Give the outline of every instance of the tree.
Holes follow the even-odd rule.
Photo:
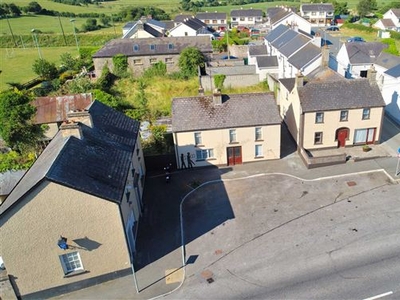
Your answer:
[[[101,16],[99,20],[100,20],[101,24],[102,23],[104,27],[108,27],[111,21],[111,17],[109,16],[103,15],[105,16]]]
[[[357,5],[357,10],[360,17],[364,17],[369,13],[372,11],[377,9],[377,4],[376,0],[360,0],[358,4]]]
[[[348,3],[346,2],[341,2],[333,1],[332,3],[334,7],[334,14],[337,15],[345,15],[349,14],[348,7],[347,8]]]
[[[204,60],[205,62],[204,56],[200,50],[198,48],[194,47],[186,47],[181,53],[179,58],[179,62],[178,62],[181,72],[187,76],[194,76],[198,74],[198,66],[203,67],[204,65]]]
[[[36,13],[36,14],[41,12],[42,8],[39,3],[34,1],[35,2],[30,2],[27,7],[27,12],[29,12]]]
[[[32,96],[25,91],[11,90],[0,93],[0,135],[9,147],[21,153],[35,148],[37,142],[43,135],[43,131],[40,125],[33,124],[33,119],[37,109],[31,105]]]
[[[32,69],[35,73],[36,74],[45,80],[51,80],[57,77],[58,75],[58,71],[55,65],[55,64],[43,59],[36,59],[32,67]]]

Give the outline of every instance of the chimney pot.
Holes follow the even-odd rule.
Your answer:
[[[296,75],[295,81],[295,85],[298,87],[302,87],[304,84],[304,76],[301,72],[300,70]]]
[[[219,89],[215,89],[213,93],[213,101],[214,105],[221,105],[222,103],[222,97],[221,90]]]

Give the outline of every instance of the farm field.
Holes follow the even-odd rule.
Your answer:
[[[32,71],[32,65],[35,60],[39,58],[38,52],[36,48],[16,49],[12,49],[0,48],[1,60],[0,69],[3,71],[0,75],[0,91],[10,87],[6,82],[11,82],[24,83],[38,76]],[[77,55],[77,51],[76,47],[63,47],[49,48],[42,47],[40,48],[43,58],[58,65],[60,61],[60,55],[66,52],[70,52],[73,56]]]

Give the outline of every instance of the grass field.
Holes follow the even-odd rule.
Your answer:
[[[34,48],[18,49],[10,49],[0,48],[1,60],[0,68],[2,71],[0,75],[0,91],[9,88],[8,82],[24,83],[38,76],[32,71],[32,65],[35,60],[39,58],[38,50]],[[58,66],[61,53],[70,52],[73,56],[77,55],[77,51],[76,47],[58,47],[56,48],[40,48],[43,58],[54,63]]]

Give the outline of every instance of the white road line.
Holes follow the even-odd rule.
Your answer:
[[[392,291],[388,291],[390,292],[383,293],[379,295],[378,295],[368,298],[362,299],[365,300],[373,300],[385,297],[385,296],[392,295],[393,293]]]

